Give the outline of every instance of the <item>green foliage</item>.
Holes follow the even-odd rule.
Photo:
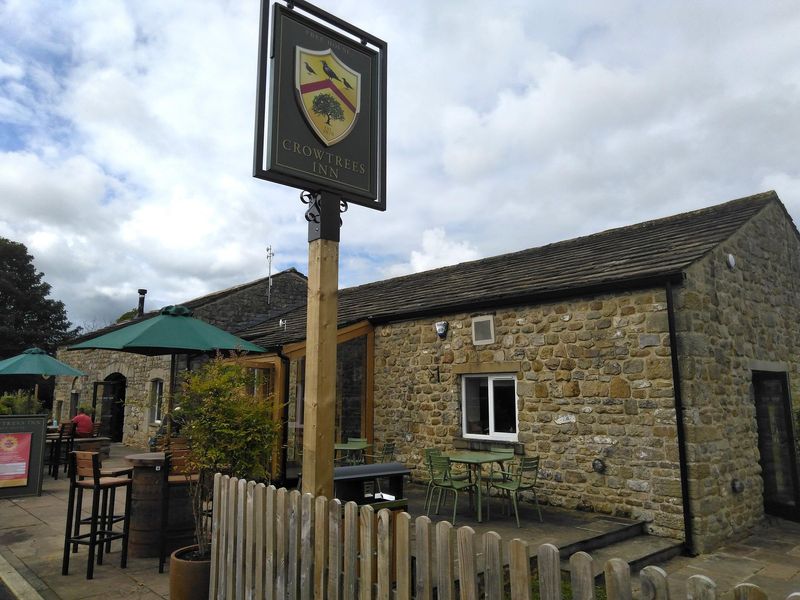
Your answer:
[[[19,390],[14,393],[5,393],[0,396],[0,414],[11,415],[40,414],[47,412],[40,401],[29,392]]]
[[[272,447],[277,435],[277,425],[272,419],[270,402],[252,395],[254,387],[254,374],[237,360],[230,361],[218,356],[197,370],[186,374],[177,399],[180,417],[185,423],[181,431],[189,439],[192,465],[199,470],[219,471],[235,477],[259,480],[268,480]]]
[[[116,323],[120,323],[132,320],[138,315],[138,308],[134,308],[122,314],[116,321]]]
[[[326,124],[330,125],[331,117],[335,120],[344,120],[344,113],[341,105],[330,93],[321,93],[314,97],[312,103],[312,111],[316,114],[328,117],[327,118]]]
[[[65,307],[62,302],[47,298],[52,287],[43,280],[43,273],[37,272],[33,264],[33,257],[29,255],[26,247],[22,244],[0,237],[0,316],[0,358],[6,358],[18,354],[28,348],[36,346],[51,352],[68,339],[79,333],[80,328],[71,329],[72,325],[67,319]]]

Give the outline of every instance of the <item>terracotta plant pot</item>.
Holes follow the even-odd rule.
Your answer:
[[[210,559],[198,560],[191,560],[186,556],[197,550],[197,545],[177,549],[171,554],[169,570],[170,582],[170,590],[169,599],[174,600],[207,600],[210,580]]]

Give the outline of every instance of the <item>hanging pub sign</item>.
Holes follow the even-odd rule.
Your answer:
[[[276,3],[272,7],[271,32],[268,26],[270,0],[262,0],[258,80],[254,176],[312,192],[323,191],[339,194],[343,200],[379,210],[386,210],[386,43],[303,1],[289,2],[289,7]],[[335,30],[310,16],[335,26]],[[305,11],[311,16],[301,15],[298,9]]]

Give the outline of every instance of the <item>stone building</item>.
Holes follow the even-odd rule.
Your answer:
[[[422,451],[430,446],[446,449],[504,444],[541,459],[539,498],[550,504],[645,520],[654,534],[684,539],[690,549],[703,552],[741,534],[771,513],[800,520],[797,459],[791,400],[798,392],[800,356],[800,235],[775,192],[768,192],[705,209],[518,252],[340,290],[336,440],[361,434],[378,446],[384,441],[396,441],[400,459],[412,466],[415,479],[425,479]],[[301,306],[248,330],[240,335],[272,351],[253,362],[275,371],[276,400],[284,412],[286,452],[279,467],[288,475],[302,442],[305,306]]]
[[[165,395],[169,393],[170,356],[151,357],[129,353],[95,350],[69,351],[62,347],[57,353],[58,359],[88,374],[74,379],[58,378],[54,396],[54,412],[59,420],[73,417],[78,406],[95,409],[95,419],[102,422],[101,432],[115,441],[120,441],[133,446],[146,447],[148,440],[160,428]],[[292,268],[274,275],[182,303],[193,311],[194,316],[234,334],[244,328],[281,314],[306,302],[307,278]],[[75,343],[101,335],[130,324],[130,321],[99,330],[73,341]],[[178,363],[178,369],[186,369],[187,356],[181,356]],[[137,318],[148,319],[158,315],[160,311],[154,311]]]

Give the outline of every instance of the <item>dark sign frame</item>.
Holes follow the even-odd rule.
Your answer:
[[[45,448],[47,419],[47,415],[0,415],[0,434],[31,433],[30,453],[28,461],[28,474],[26,486],[0,487],[0,498],[5,498],[40,495],[42,490],[44,458]]]
[[[381,211],[386,210],[386,157],[387,43],[303,0],[290,1],[286,7],[271,0],[262,0],[260,24],[253,173],[254,177],[313,192],[327,192],[341,197],[345,201]],[[316,174],[307,169],[288,164],[285,158],[290,157],[288,138],[278,138],[290,126],[283,124],[303,120],[296,106],[286,108],[287,80],[286,68],[278,78],[276,67],[290,59],[280,56],[280,47],[276,40],[276,27],[280,31],[287,19],[300,28],[306,28],[321,39],[330,40],[332,45],[349,50],[360,57],[362,62],[369,60],[366,91],[370,101],[368,114],[359,114],[349,141],[350,151],[343,159],[310,132],[310,127],[305,126],[303,143],[293,148],[326,154],[329,163],[333,157],[341,165],[355,162],[364,168],[365,184],[356,184]],[[280,99],[284,99],[281,116],[279,112]],[[270,24],[270,5],[273,9],[273,18]],[[298,114],[286,117],[292,109]],[[315,19],[302,14],[296,9],[300,9]],[[337,29],[327,27],[321,20]],[[267,79],[269,70],[269,90]]]

